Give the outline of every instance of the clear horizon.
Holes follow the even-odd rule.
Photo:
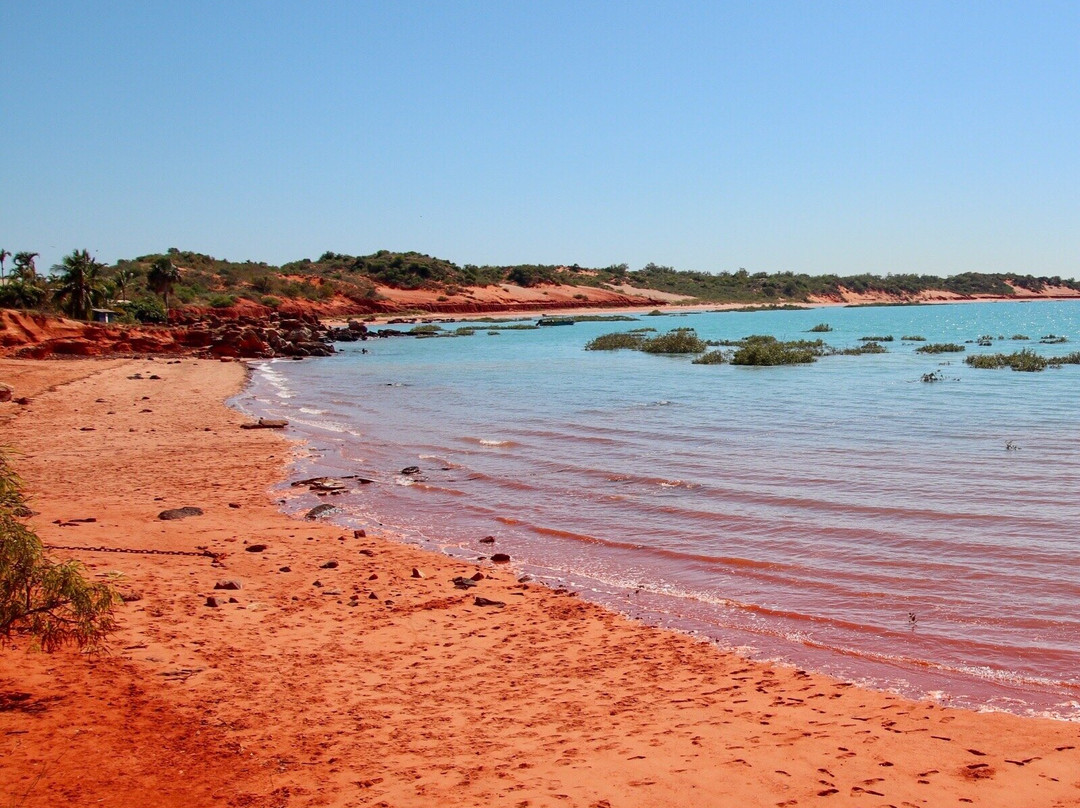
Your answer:
[[[1080,273],[1080,158],[1077,153],[1080,7],[1069,3],[833,3],[823,7],[780,3],[571,4],[418,3],[366,4],[109,3],[102,6],[46,1],[0,8],[8,45],[0,85],[6,125],[0,131],[0,248],[37,251],[43,272],[74,249],[87,248],[104,262],[177,247],[231,259],[282,263],[324,253],[416,250],[463,264],[663,264],[686,270],[851,274],[1000,272],[1076,278]]]

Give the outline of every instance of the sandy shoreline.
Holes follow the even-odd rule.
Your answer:
[[[44,657],[22,643],[0,652],[0,805],[470,806],[885,805],[1071,806],[1080,803],[1080,725],[940,708],[786,668],[752,663],[681,635],[649,628],[563,593],[518,583],[512,569],[483,562],[468,564],[388,540],[282,515],[271,494],[296,446],[273,432],[238,428],[247,419],[222,404],[244,384],[243,364],[184,359],[0,361],[0,379],[31,399],[30,405],[0,404],[2,442],[17,449],[40,536],[51,545],[186,552],[192,555],[57,550],[142,597],[119,608],[121,627],[110,658],[93,660],[68,652]],[[241,581],[235,602],[214,609],[204,605],[217,580]],[[202,507],[205,515],[166,523],[155,518],[160,510],[186,505]],[[454,588],[452,577],[486,576],[468,592]],[[199,548],[228,553],[218,567]],[[506,605],[476,606],[477,595]],[[98,520],[63,527],[75,517]]]
[[[710,312],[724,312],[748,309],[770,311],[769,305],[792,305],[807,309],[824,309],[867,306],[936,305],[958,304],[1058,302],[1080,299],[1080,295],[1037,295],[960,297],[932,296],[910,301],[889,300],[879,295],[865,295],[848,300],[815,300],[811,302],[780,301],[776,304],[754,303],[704,303],[655,302],[634,306],[589,306],[570,308],[554,306],[533,310],[508,310],[496,312],[462,313],[431,312],[423,314],[409,314],[403,319],[426,320],[466,321],[535,319],[542,316],[569,317],[624,315],[642,317],[655,310],[670,315]],[[401,313],[386,313],[373,316],[372,322],[381,326],[390,320],[403,318]],[[325,317],[327,324],[343,325],[351,318],[344,316]]]

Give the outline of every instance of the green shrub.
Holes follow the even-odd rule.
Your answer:
[[[433,335],[443,330],[440,325],[430,324],[425,324],[423,325],[418,325],[413,327],[408,333],[414,335]]]
[[[1050,360],[1038,355],[1029,349],[1025,349],[1011,354],[986,354],[969,356],[964,360],[969,366],[981,369],[995,369],[1009,366],[1013,371],[1028,372],[1040,372],[1044,370],[1051,364]]]
[[[586,350],[610,350],[627,349],[636,350],[640,349],[644,339],[641,335],[627,332],[621,332],[602,335],[592,340],[584,346]]]
[[[973,368],[984,369],[996,369],[1004,367],[1008,365],[1008,359],[1005,354],[998,353],[994,354],[987,354],[971,355],[965,358],[966,364]]]
[[[714,350],[703,354],[692,360],[692,364],[709,365],[722,364],[726,362],[727,358],[722,350]]]
[[[743,346],[737,350],[731,360],[732,365],[759,366],[776,366],[811,363],[815,361],[818,354],[814,348],[804,341],[785,343],[777,341],[775,337],[756,335],[745,339]]]
[[[753,313],[767,311],[808,310],[810,307],[793,304],[764,304],[760,305],[753,305],[722,309],[711,310],[711,313]]]
[[[924,345],[915,350],[919,353],[930,354],[953,353],[962,352],[965,350],[964,346],[953,343],[936,343],[932,344]]]
[[[707,346],[692,329],[677,329],[666,334],[644,340],[640,345],[640,349],[645,352],[655,354],[683,354],[700,353],[706,350]]]
[[[55,563],[46,556],[41,539],[22,521],[28,514],[21,488],[21,482],[5,457],[0,454],[0,644],[8,642],[14,633],[24,633],[34,639],[46,652],[70,644],[92,651],[100,650],[115,627],[112,611],[119,599],[114,590],[103,584],[87,581],[82,565],[75,561]]]
[[[859,341],[868,342],[890,342],[894,341],[894,337],[890,334],[885,336],[864,336],[859,338]]]
[[[842,355],[852,355],[875,354],[886,353],[887,349],[875,341],[869,341],[858,347],[845,349],[839,352]]]
[[[176,298],[185,304],[193,304],[206,290],[200,287],[182,284],[175,286],[173,292]]]
[[[9,281],[0,287],[0,307],[10,308],[31,309],[40,307],[44,303],[46,296],[46,291],[41,287],[31,282],[17,279]]]
[[[1030,339],[1029,336],[1022,334],[1015,334],[1010,338],[1015,341],[1025,341]]]
[[[282,305],[282,300],[274,296],[263,296],[259,301],[261,304],[275,309]]]
[[[516,266],[510,270],[507,276],[507,282],[524,287],[534,287],[543,284],[557,282],[552,268],[540,266]]]
[[[145,297],[117,305],[117,308],[129,315],[138,322],[147,324],[154,323],[166,323],[167,315],[162,301],[156,297]]]
[[[916,335],[909,335],[907,336],[903,336],[902,339],[903,341],[914,342],[923,342],[927,340],[924,336]]]
[[[1052,358],[1049,360],[1050,364],[1058,366],[1065,364],[1080,364],[1080,352],[1072,352],[1064,356]]]
[[[816,333],[825,333],[830,332],[834,329],[827,323],[820,323],[809,329],[809,332]]]
[[[235,305],[236,301],[236,297],[232,295],[217,294],[211,297],[209,301],[210,306],[214,308],[226,308]]]
[[[1040,339],[1040,342],[1044,344],[1060,344],[1068,342],[1068,338],[1064,336],[1052,334],[1048,334]]]
[[[471,336],[475,333],[476,329],[472,327],[459,327],[453,333],[459,336]]]
[[[1013,371],[1034,372],[1041,372],[1047,367],[1049,363],[1047,359],[1034,353],[1032,350],[1024,349],[1009,356],[1009,364]]]

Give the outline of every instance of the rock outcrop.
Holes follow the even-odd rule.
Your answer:
[[[234,358],[260,358],[326,356],[334,353],[333,342],[353,342],[368,338],[367,327],[352,319],[344,327],[331,328],[320,323],[316,315],[304,312],[258,312],[187,309],[172,312],[169,326],[133,326],[92,324],[54,318],[55,325],[43,317],[30,318],[13,312],[2,312],[0,323],[0,347],[8,347],[16,356],[37,359],[52,356],[91,356],[143,354],[186,354],[207,357]],[[28,329],[24,320],[35,326]]]

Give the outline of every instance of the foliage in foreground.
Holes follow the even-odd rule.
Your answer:
[[[6,458],[0,454],[0,643],[9,641],[14,633],[23,633],[35,638],[44,650],[50,651],[68,644],[89,650],[100,650],[115,627],[112,611],[117,599],[116,593],[107,585],[90,582],[84,577],[82,565],[75,561],[56,563],[47,558],[39,538],[22,520],[30,513],[24,503],[20,481]]]

